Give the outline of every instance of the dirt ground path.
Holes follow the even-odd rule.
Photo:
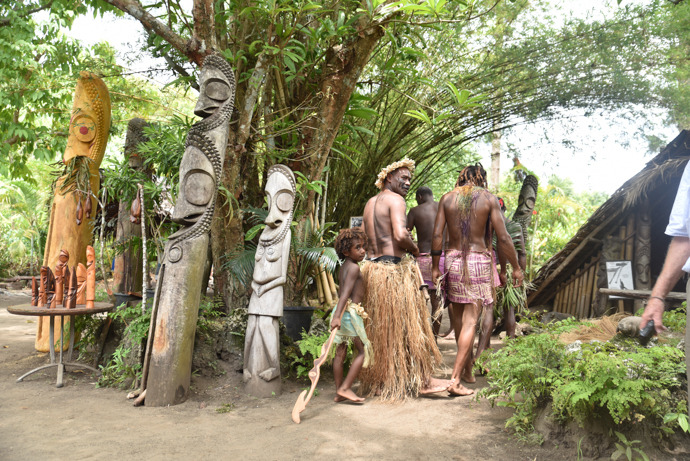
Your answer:
[[[490,407],[485,401],[477,402],[471,398],[451,398],[444,395],[416,399],[400,404],[383,404],[373,399],[360,406],[334,403],[333,380],[327,375],[318,383],[319,394],[313,398],[305,411],[300,425],[294,424],[289,415],[303,384],[287,381],[280,397],[256,400],[241,393],[241,375],[232,371],[215,379],[193,378],[191,398],[183,404],[165,408],[133,407],[123,390],[95,388],[95,377],[85,373],[68,371],[65,375],[65,387],[55,388],[56,369],[38,372],[19,383],[15,380],[28,370],[49,362],[46,354],[36,352],[33,347],[36,328],[36,318],[8,314],[5,307],[30,302],[27,293],[0,291],[0,460],[103,459],[183,460],[188,459],[424,459],[481,460],[568,460],[577,458],[575,447],[535,446],[521,444],[503,428],[510,410]],[[440,344],[448,373],[455,355],[455,347],[451,341],[441,340]],[[486,382],[480,377],[473,388],[480,388]]]

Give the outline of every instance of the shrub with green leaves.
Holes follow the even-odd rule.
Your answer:
[[[648,425],[650,431],[660,436],[671,433],[677,428],[687,431],[687,403],[685,393],[685,372],[684,351],[671,345],[660,343],[652,347],[642,347],[633,339],[624,340],[617,337],[606,343],[597,342],[582,344],[578,351],[568,352],[566,346],[559,341],[557,335],[585,322],[568,319],[551,325],[542,325],[546,333],[518,338],[509,342],[500,350],[492,354],[483,354],[477,361],[477,366],[488,369],[488,387],[481,390],[477,396],[486,398],[493,404],[514,408],[515,412],[507,421],[506,426],[514,428],[518,435],[528,435],[534,432],[533,423],[539,409],[545,408],[548,403],[552,403],[553,416],[560,422],[574,421],[583,426],[593,418],[610,419],[614,424],[639,423]]]

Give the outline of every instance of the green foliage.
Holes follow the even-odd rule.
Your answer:
[[[204,297],[201,301],[199,308],[196,332],[207,339],[210,339],[212,335],[212,324],[218,320],[223,314],[223,301],[219,298],[208,298]],[[245,332],[246,330],[246,320],[245,322]]]
[[[116,349],[106,366],[100,366],[102,375],[98,383],[98,387],[117,387],[121,388],[129,382],[133,388],[141,377],[142,368],[140,363],[133,363],[131,357],[134,351],[122,342]],[[148,337],[151,315],[149,308],[142,313],[141,303],[132,306],[122,305],[108,315],[115,321],[122,322],[125,326],[123,336],[132,344],[143,345]]]
[[[0,245],[0,275],[4,276],[36,274],[43,255],[49,216],[50,197],[49,192],[51,185],[50,167],[44,163],[31,159],[28,163],[30,169],[36,173],[36,182],[23,179],[11,179],[0,177]]]
[[[615,430],[614,432],[620,443],[615,442],[616,449],[611,456],[611,460],[615,461],[625,454],[627,460],[632,461],[638,459],[645,461],[649,461],[649,459],[645,452],[640,448],[633,446],[642,443],[638,440],[629,441],[625,435]]]
[[[662,319],[664,326],[671,330],[675,332],[684,332],[686,328],[686,307],[682,307],[677,309],[669,311],[665,311],[663,314]],[[682,304],[685,306],[685,302]]]
[[[615,424],[644,424],[659,437],[671,433],[678,427],[685,431],[687,426],[687,402],[684,394],[685,374],[684,353],[677,348],[660,344],[649,348],[642,347],[634,340],[616,340],[605,343],[582,344],[579,350],[567,353],[566,346],[557,339],[559,334],[579,323],[571,319],[542,327],[546,333],[521,337],[509,342],[500,350],[492,354],[483,354],[477,361],[478,366],[489,370],[488,378],[489,386],[479,391],[479,396],[489,399],[491,403],[514,408],[514,413],[505,425],[514,429],[518,435],[529,436],[533,431],[533,423],[537,412],[551,402],[554,417],[561,422],[572,420],[584,427],[593,418],[609,418]]]
[[[302,339],[295,344],[281,349],[282,356],[281,363],[284,370],[287,370],[287,374],[294,374],[296,378],[308,378],[308,373],[314,366],[314,362],[321,354],[322,347],[329,338],[330,330],[317,335],[309,335],[306,331],[302,331]],[[321,370],[332,360],[335,354],[336,348],[334,344]],[[346,358],[346,362],[352,358],[353,350],[353,345],[349,343]]]
[[[228,413],[234,410],[235,408],[235,404],[231,402],[229,403],[225,403],[219,406],[215,411],[220,414]]]

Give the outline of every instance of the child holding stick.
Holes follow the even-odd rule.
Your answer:
[[[331,330],[338,329],[334,343],[338,344],[333,365],[336,388],[335,402],[348,401],[362,403],[365,399],[356,395],[351,388],[361,369],[368,366],[371,361],[371,345],[366,335],[363,321],[367,316],[361,304],[364,294],[363,279],[358,265],[364,258],[366,253],[367,237],[361,227],[341,230],[335,241],[335,248],[339,258],[344,259],[339,273],[340,293],[339,299],[331,319]],[[352,339],[357,349],[357,354],[350,366],[347,376],[343,380],[344,362],[347,352],[347,342]]]

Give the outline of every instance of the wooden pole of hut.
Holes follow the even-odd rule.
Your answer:
[[[625,259],[627,243],[625,239],[627,232],[626,226],[621,226],[619,229],[619,237],[623,245],[621,245],[619,258],[621,261]],[[625,311],[624,300],[620,298],[617,302],[617,312],[621,313]]]
[[[651,272],[650,268],[651,258],[651,221],[649,200],[645,198],[638,204],[638,211],[635,215],[636,220],[635,223],[636,229],[634,241],[633,269],[636,290],[647,290],[651,289]],[[644,300],[634,300],[634,312],[644,307]]]

